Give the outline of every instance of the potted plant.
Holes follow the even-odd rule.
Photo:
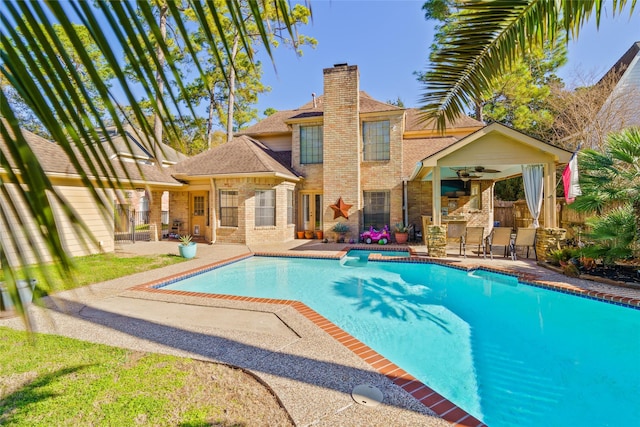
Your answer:
[[[315,234],[313,230],[305,230],[304,233],[304,237],[307,239],[313,239]]]
[[[297,237],[298,239],[302,239],[306,236],[305,235],[304,231],[297,231]]]
[[[348,224],[343,222],[338,222],[332,227],[332,231],[336,233],[336,241],[339,243],[344,243],[346,233],[350,232],[350,228]]]
[[[179,250],[180,256],[187,259],[195,257],[197,247],[196,243],[192,241],[192,236],[187,234],[188,235],[183,235],[179,237],[180,242],[178,246]]]
[[[317,230],[315,231],[316,237],[318,240],[322,240],[323,238],[323,231],[321,230]]]
[[[407,242],[408,238],[408,227],[403,224],[405,223],[400,222],[395,224],[395,237],[396,243],[400,244],[404,244]]]

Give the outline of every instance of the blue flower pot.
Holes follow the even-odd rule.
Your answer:
[[[195,257],[196,253],[197,246],[195,242],[192,242],[187,245],[180,244],[178,245],[179,249],[180,256],[184,258],[190,259]]]

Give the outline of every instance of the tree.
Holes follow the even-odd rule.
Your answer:
[[[87,98],[93,98],[93,104],[100,114],[104,114],[105,108],[96,88],[79,56],[75,54],[72,48],[72,42],[62,26],[54,23],[51,28],[53,35],[47,35],[44,24],[40,24],[37,32],[44,35],[44,41],[36,43],[45,43],[52,46],[53,37],[57,38],[59,45],[59,50],[53,54],[58,60],[59,66],[58,71],[70,75],[74,74],[77,79],[82,85],[87,95],[76,89],[71,92],[81,99],[84,109],[89,105]],[[17,114],[21,124],[26,129],[47,138],[51,136],[34,113],[12,85],[6,76],[0,76],[0,87]],[[80,42],[84,44],[87,54],[93,63],[98,75],[108,89],[114,75],[104,56],[92,38],[86,26],[73,23],[73,29]],[[16,39],[24,40],[36,31],[30,23],[24,23],[14,29],[15,38],[6,40],[7,43],[13,43],[17,50]],[[39,67],[41,63],[51,59],[34,56],[28,59],[33,62],[33,67]],[[44,69],[40,69],[41,81],[51,85],[51,77],[43,73]],[[19,52],[22,61],[27,61],[26,52]]]
[[[405,108],[404,102],[402,100],[399,96],[395,99],[397,100],[388,100],[387,103],[401,108]]]
[[[430,55],[430,66],[425,75],[421,109],[426,119],[435,119],[439,129],[444,131],[447,121],[452,121],[464,113],[465,109],[491,87],[492,80],[510,68],[519,54],[525,56],[533,47],[541,46],[546,42],[555,42],[560,33],[559,28],[569,37],[577,37],[580,28],[593,14],[598,24],[602,15],[604,3],[599,1],[545,0],[517,0],[484,2],[468,0],[462,0],[455,3],[457,8],[452,18],[457,22],[447,33],[447,43],[442,45]],[[627,0],[612,0],[612,15],[620,13],[627,4]],[[635,1],[630,3],[630,12],[634,11]]]
[[[560,37],[557,43],[545,43],[541,47],[535,46],[525,54],[517,56],[511,64],[507,66],[505,72],[492,78],[488,83],[487,88],[470,100],[474,118],[479,121],[497,121],[529,134],[537,136],[545,134],[553,121],[553,117],[546,104],[546,100],[550,93],[549,84],[560,80],[554,73],[567,61],[567,51],[563,41]],[[427,0],[423,6],[426,19],[439,21],[432,46],[432,59],[437,59],[436,53],[441,49],[454,43],[451,39],[461,25],[458,8],[459,2],[452,0]],[[428,73],[415,72],[420,82],[427,83],[429,77]]]
[[[616,87],[625,69],[610,71],[598,81],[594,78],[593,74],[578,71],[575,76],[570,88],[560,84],[551,86],[551,94],[548,99],[548,103],[554,115],[554,122],[545,139],[559,146],[574,150],[581,144],[586,148],[592,148],[601,152],[605,151],[608,135],[613,132],[620,131],[629,125],[637,117],[638,105],[640,94],[637,88],[627,84],[623,91]]]
[[[278,111],[270,106],[263,111],[263,115],[266,117],[268,117],[276,113]]]
[[[206,64],[206,73],[197,78],[190,87],[187,95],[196,101],[205,100],[209,103],[208,112],[207,135],[210,140],[213,129],[214,112],[217,112],[217,119],[227,130],[227,141],[233,137],[234,122],[237,130],[257,117],[257,110],[250,107],[257,102],[257,95],[271,89],[261,83],[262,72],[261,65],[252,61],[259,49],[266,44],[273,48],[283,45],[294,47],[297,54],[301,54],[303,45],[315,46],[316,40],[297,33],[291,38],[283,24],[287,21],[296,26],[308,23],[310,9],[298,3],[291,9],[274,7],[271,2],[260,3],[260,17],[256,20],[255,16],[244,11],[242,24],[246,29],[248,36],[244,43],[240,43],[239,35],[233,21],[233,17],[228,14],[224,2],[215,5],[223,13],[222,22],[223,32],[217,36],[230,46],[230,50],[221,49],[221,43],[211,44],[206,41],[202,32],[207,30],[204,26],[194,36],[194,41],[200,46],[202,62]],[[269,39],[263,39],[258,30],[258,23],[266,23],[272,30]],[[252,2],[245,0],[238,0],[242,8],[251,8]],[[218,64],[218,60],[223,62],[222,69]]]
[[[167,127],[171,129],[177,124],[165,108],[159,106],[154,96],[158,92],[156,70],[165,82],[169,71],[177,88],[185,87],[176,63],[168,55],[169,48],[163,40],[150,3],[138,2],[139,14],[129,2],[4,2],[0,13],[3,24],[0,28],[0,73],[66,154],[71,166],[91,192],[96,203],[101,206],[101,190],[116,190],[125,185],[127,180],[119,179],[105,149],[105,144],[113,151],[114,145],[106,131],[106,122],[111,121],[123,132],[118,117],[120,111],[109,89],[109,81],[102,75],[73,20],[82,22],[110,68],[136,120],[143,125],[147,123],[143,109],[138,105],[133,82],[125,72],[121,59],[114,56],[114,51],[123,51],[131,72],[135,74],[155,113],[160,115]],[[91,232],[65,203],[57,188],[51,183],[23,134],[13,105],[3,89],[0,93],[0,133],[5,143],[0,149],[0,163],[2,170],[0,217],[4,220],[18,211],[24,212],[36,226],[27,228],[23,218],[19,218],[22,226],[0,237],[0,264],[5,276],[5,283],[18,310],[22,312],[25,323],[29,326],[15,285],[19,269],[25,269],[28,275],[53,259],[62,276],[71,281],[71,261],[65,250],[57,227],[54,205],[60,208],[56,213],[68,218],[78,239],[97,243]],[[196,50],[188,39],[184,16],[175,3],[167,2],[168,18],[174,20],[178,34],[186,39],[185,53],[194,61],[196,73],[204,74],[196,60]],[[238,16],[253,15],[256,19],[258,32],[264,40],[269,40],[271,30],[261,21],[257,0],[250,0],[255,7],[244,10],[239,0],[230,0],[225,3]],[[210,19],[218,12],[210,10],[205,11],[198,0],[185,0],[196,18],[190,25],[203,26],[213,22],[218,31],[223,32],[218,19]],[[162,102],[180,111],[174,89],[168,84],[166,97]],[[238,21],[234,21],[242,44],[249,38],[248,30]],[[42,241],[45,246],[34,248],[37,264],[30,264],[27,259],[34,241]],[[159,47],[168,59],[166,69],[160,65],[154,52]],[[5,244],[15,245],[18,260],[7,259]],[[65,46],[53,25],[58,25],[69,39],[69,45]],[[286,16],[282,22],[293,38],[295,28]],[[270,0],[282,10],[288,7],[286,0]],[[73,58],[83,66],[82,70],[73,68]],[[136,34],[141,35],[141,43],[127,43],[136,38]],[[105,222],[113,212],[104,208]],[[265,42],[264,49],[271,56],[271,46]],[[231,46],[223,43],[223,49],[228,52]],[[98,176],[107,178],[103,180],[91,180]],[[211,34],[208,42],[216,44]],[[104,115],[100,110],[99,105],[104,105]]]
[[[640,128],[630,128],[609,135],[605,151],[601,152],[590,149],[582,150],[579,157],[580,183],[583,195],[576,198],[575,202],[568,206],[577,211],[593,213],[599,217],[593,219],[591,224],[596,230],[601,223],[619,223],[621,218],[630,218],[634,223],[633,230],[635,234],[632,239],[636,244],[640,243],[638,233],[640,229]],[[621,208],[612,212],[608,211],[613,205]],[[606,226],[602,226],[602,230],[610,230],[616,227]],[[607,234],[603,240],[610,239]]]

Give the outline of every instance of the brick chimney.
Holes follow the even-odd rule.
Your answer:
[[[360,166],[360,150],[359,95],[359,72],[357,66],[345,64],[337,64],[330,68],[324,69],[323,140],[323,198],[324,228],[326,232],[339,220],[333,218],[333,210],[328,207],[335,203],[340,196],[345,203],[353,205],[349,212],[349,223],[354,237],[359,230],[359,213],[361,205]],[[338,219],[344,221],[343,217]]]

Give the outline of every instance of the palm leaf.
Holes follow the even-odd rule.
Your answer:
[[[568,34],[577,37],[580,28],[595,11],[597,24],[602,12],[602,2],[598,0],[573,1],[569,0],[513,0],[497,1],[463,0],[456,3],[458,10],[453,19],[455,24],[448,26],[446,37],[440,48],[430,56],[431,61],[424,78],[424,93],[421,99],[424,120],[434,120],[438,129],[443,131],[448,123],[459,117],[489,86],[492,79],[505,71],[517,56],[525,53],[530,46],[541,44],[547,40],[555,41],[557,28],[561,28]],[[628,0],[612,0],[612,14],[620,13]],[[631,0],[632,10],[636,0]]]
[[[113,73],[115,81],[145,134],[153,135],[142,108],[137,103],[139,89],[134,88],[121,60],[125,58],[155,112],[159,115],[167,131],[176,131],[175,113],[180,118],[184,107],[193,114],[193,104],[181,105],[177,92],[185,87],[179,67],[161,37],[151,4],[143,2],[66,2],[5,2],[0,12],[0,73],[40,121],[65,154],[105,218],[112,213],[104,198],[106,189],[115,191],[132,186],[130,169],[108,160],[106,151],[115,149],[107,131],[107,123],[114,123],[122,134],[123,128],[118,118],[119,108],[109,83],[103,80],[74,26],[78,22],[85,26]],[[51,182],[25,137],[8,98],[0,90],[0,136],[3,142],[0,146],[0,220],[5,230],[10,223],[16,227],[0,238],[0,264],[13,302],[29,323],[15,286],[21,268],[27,268],[26,274],[52,260],[69,280],[72,261],[66,252],[56,216],[59,212],[71,225],[76,238],[87,246],[96,243],[89,229],[65,202],[62,194]],[[260,11],[266,0],[226,0],[227,16],[216,10],[212,0],[205,9],[198,0],[184,0],[181,5],[193,9],[197,25],[201,26],[213,46],[219,45],[229,53],[228,40],[218,36],[231,26],[237,31],[244,46],[248,45],[244,13],[252,14],[264,41],[270,40],[269,28],[262,22]],[[198,63],[194,47],[190,44],[184,15],[176,4],[168,2],[168,12],[185,40],[185,53],[205,80],[206,74]],[[72,56],[78,59],[100,99],[93,100],[78,71],[73,66]],[[176,85],[165,85],[166,95],[155,101],[159,89],[155,73],[165,82],[171,82]],[[57,24],[73,47],[67,52],[57,34]],[[161,66],[154,53],[158,45],[167,59],[166,69]],[[289,5],[285,0],[269,0],[283,10]],[[213,61],[224,70],[223,55],[216,55]],[[284,24],[293,37],[294,29],[284,13]],[[210,20],[217,24],[212,32],[208,26]],[[271,55],[269,43],[265,43],[266,52]]]

